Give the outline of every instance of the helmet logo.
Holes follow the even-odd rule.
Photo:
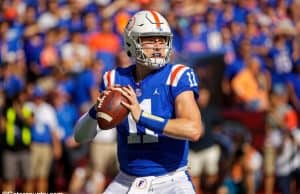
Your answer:
[[[126,26],[126,29],[129,31],[132,29],[135,24],[136,19],[134,15],[133,17],[130,18]]]

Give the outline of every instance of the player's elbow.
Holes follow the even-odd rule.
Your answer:
[[[91,141],[96,136],[97,132],[97,124],[96,120],[92,119],[88,114],[84,114],[77,122],[74,127],[74,138],[77,143],[85,143]]]
[[[201,137],[203,133],[203,130],[201,125],[199,124],[194,124],[192,132],[190,137],[190,141],[194,141],[194,142],[199,140]]]
[[[75,129],[74,138],[75,141],[80,144],[83,143],[84,143],[84,138],[83,140],[82,135],[80,135],[79,131]]]
[[[74,137],[75,141],[80,144],[83,143],[82,137],[81,139],[80,137],[77,132],[76,134],[75,132]]]

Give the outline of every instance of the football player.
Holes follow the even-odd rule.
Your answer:
[[[121,103],[130,110],[130,114],[123,122],[116,126],[117,131],[118,151],[117,149],[120,171],[104,193],[109,194],[165,193],[176,194],[191,194],[195,192],[187,172],[188,140],[193,141],[198,140],[203,132],[200,113],[195,100],[198,96],[198,78],[192,69],[182,64],[169,64],[172,44],[172,33],[166,19],[156,11],[139,11],[129,21],[124,32],[125,48],[127,54],[135,60],[135,64],[125,68],[117,68],[107,72],[103,76],[101,88],[102,91],[109,87],[113,89],[115,85],[122,85],[122,94],[128,99],[130,103]],[[79,142],[85,142],[93,139],[97,132],[96,111],[93,106],[90,111],[81,117],[75,127],[75,139]]]

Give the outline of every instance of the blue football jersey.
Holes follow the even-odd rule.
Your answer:
[[[176,139],[163,135],[159,135],[148,129],[137,124],[130,114],[125,120],[117,126],[118,156],[121,170],[129,175],[140,176],[161,175],[170,172],[187,165],[188,145],[188,141]],[[101,86],[102,91],[108,86],[118,84],[122,86],[130,85],[135,91],[139,102],[142,109],[147,112],[165,118],[175,118],[175,100],[178,95],[185,91],[193,91],[196,99],[198,96],[198,79],[192,69],[186,66],[179,64],[176,65],[169,64],[149,75],[143,80],[138,83],[135,82],[134,75],[135,65],[125,68],[119,68],[109,71],[104,74]]]

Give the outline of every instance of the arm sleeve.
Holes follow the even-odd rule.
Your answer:
[[[89,112],[88,112],[81,116],[81,117],[77,122],[75,125],[74,130],[75,132],[74,137],[76,141],[76,142],[81,143],[89,142],[89,141],[93,140],[95,136],[96,136],[98,131],[100,131],[100,130],[97,123],[96,116],[96,112],[92,107]],[[104,90],[105,90],[106,87],[104,83],[104,77],[106,74],[103,75],[101,83],[99,90],[100,92]]]
[[[97,125],[97,121],[90,116],[88,112],[81,116],[81,117],[77,122],[75,125],[74,129],[75,133],[74,137],[77,143],[84,143],[93,140],[93,139],[96,135],[99,129],[98,129]]]

